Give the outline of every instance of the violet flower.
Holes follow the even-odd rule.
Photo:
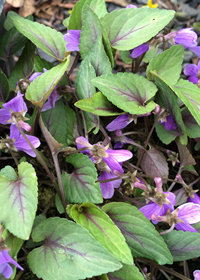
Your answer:
[[[41,111],[43,112],[55,107],[55,103],[59,98],[59,96],[57,90],[56,91],[57,86],[56,84],[56,86],[53,90],[48,98],[47,102],[44,104]],[[44,73],[41,72],[37,72],[33,74],[29,77],[29,80],[32,82],[36,79],[42,74]],[[43,68],[43,71],[45,72],[49,71],[47,69]]]
[[[187,202],[191,202],[195,204],[199,204],[200,206],[200,198],[198,194],[197,193],[193,193],[194,198],[190,196],[188,197]]]
[[[13,273],[13,269],[12,268],[9,264],[10,263],[14,265],[18,268],[22,270],[25,270],[12,258],[11,258],[7,250],[2,250],[1,248],[0,253],[0,274],[4,274],[2,275],[7,279],[9,279]]]
[[[99,143],[92,145],[88,142],[88,140],[81,136],[76,139],[77,147],[78,149],[86,147],[89,148],[81,152],[87,154],[92,161],[96,164],[98,169],[102,172],[99,177],[98,179],[101,180],[106,180],[111,179],[116,177],[113,172],[113,171],[117,170],[119,172],[124,173],[124,171],[122,167],[122,162],[126,161],[132,157],[132,153],[130,151],[124,150],[112,150],[108,148],[108,145],[104,146],[103,147],[103,143]],[[100,185],[102,192],[102,196],[107,199],[112,197],[114,193],[114,188],[118,188],[119,187],[121,183],[121,179],[117,180],[104,183],[100,183]]]
[[[129,56],[132,58],[136,58],[147,52],[149,49],[149,44],[145,43],[142,44],[137,47],[133,49],[129,50],[130,54]]]
[[[200,57],[200,46],[197,46],[197,35],[193,30],[192,32],[192,28],[184,28],[178,31],[174,31],[164,36],[166,41],[172,39],[176,45],[180,44],[183,45],[184,49],[188,48],[198,56]]]
[[[122,179],[117,179],[119,180],[115,180],[103,183],[100,183],[100,186],[103,198],[105,199],[109,199],[113,197],[114,193],[114,189],[119,187],[121,185],[122,181]],[[109,173],[105,171],[104,171],[99,175],[98,180],[107,180],[112,179],[118,177],[111,172]]]
[[[132,4],[129,4],[128,7],[127,5],[125,9],[132,8],[137,9],[137,6]]]
[[[82,30],[69,30],[64,36],[65,41],[67,42],[66,47],[68,51],[79,51],[79,42],[81,31]]]
[[[163,125],[167,131],[174,130],[176,130],[177,127],[173,117],[171,116],[167,116],[166,119],[166,121],[162,120],[159,121],[159,124]]]
[[[17,151],[23,151],[29,155],[33,157],[36,157],[36,155],[34,151],[31,148],[24,138],[20,133],[18,129],[15,125],[11,125],[10,128],[10,139],[14,140],[13,141],[12,143],[14,147],[15,147]],[[41,143],[40,142],[38,138],[34,136],[28,135],[26,135],[29,140],[35,148],[39,147]]]
[[[200,280],[200,270],[196,270],[193,272],[194,280]]]
[[[157,221],[151,218],[152,213],[153,214],[157,215],[162,216],[166,214],[168,209],[170,209],[170,211],[174,211],[174,206],[176,202],[175,199],[175,195],[171,192],[163,192],[162,185],[162,179],[159,177],[155,177],[154,180],[156,184],[156,189],[152,190],[154,195],[151,196],[151,192],[146,199],[150,200],[150,202],[146,205],[140,208],[139,211],[143,213],[145,217],[152,221],[153,223],[157,223]],[[139,182],[135,182],[133,186],[138,187],[144,190],[148,188],[147,187]]]
[[[200,72],[200,62],[199,60],[198,65],[193,64],[189,64],[185,66],[184,70],[184,74],[187,76],[189,76],[188,80],[193,83],[196,84],[198,84],[199,79],[198,76]]]
[[[8,124],[14,124],[14,118],[20,125],[20,126],[28,131],[31,129],[30,125],[29,125],[23,121],[28,119],[25,116],[28,110],[26,104],[23,99],[23,96],[25,96],[18,91],[17,96],[12,99],[8,102],[3,104],[4,109],[0,109],[0,123],[5,125]]]
[[[191,202],[183,204],[181,206],[177,207],[179,209],[178,214],[178,218],[182,220],[185,223],[177,223],[175,226],[177,230],[180,230],[193,232],[197,232],[197,230],[193,228],[190,224],[194,224],[198,222],[200,222],[200,206],[199,204],[195,204]],[[172,213],[173,215],[173,212]]]
[[[134,120],[133,119],[129,113],[124,114],[120,115],[116,118],[110,123],[106,126],[106,129],[109,131],[114,131],[120,129],[120,130],[124,128],[130,123]]]

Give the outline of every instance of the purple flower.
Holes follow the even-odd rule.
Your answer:
[[[81,152],[87,154],[92,161],[97,165],[97,167],[101,172],[101,173],[98,179],[101,180],[106,180],[111,179],[116,177],[113,172],[116,170],[121,173],[125,173],[122,167],[122,162],[126,161],[132,157],[132,153],[130,151],[124,150],[112,150],[108,148],[108,145],[104,146],[103,147],[103,143],[99,143],[92,145],[88,142],[88,140],[81,136],[76,139],[77,147],[79,149],[86,147],[89,148]],[[110,182],[100,183],[100,185],[102,192],[102,196],[105,198],[110,198],[113,196],[114,192],[114,188],[118,188],[119,187],[121,183],[121,179],[117,180],[111,181]]]
[[[137,9],[137,6],[132,4],[128,4],[130,5],[126,6],[126,9],[131,8]]]
[[[183,45],[184,48],[196,47],[197,45],[197,35],[193,30],[192,32],[192,28],[184,28],[178,31],[177,30],[177,34],[175,38],[174,37],[174,41],[176,45],[179,44]]]
[[[161,120],[160,119],[159,124],[164,125],[165,129],[168,131],[172,130],[176,130],[177,127],[173,117],[171,116],[167,116],[166,119],[166,121]]]
[[[188,197],[187,202],[191,202],[195,204],[199,204],[200,206],[200,198],[198,194],[197,193],[193,193],[194,197],[194,198],[190,196]]]
[[[119,180],[115,180],[103,183],[100,183],[100,186],[103,198],[106,199],[111,199],[114,194],[114,188],[118,188],[121,185],[122,179],[117,179]],[[111,171],[110,173],[105,171],[104,171],[99,175],[98,180],[107,180],[112,179],[117,177]]]
[[[191,82],[194,82],[192,83],[197,84],[199,79],[198,76],[198,75],[200,71],[200,62],[199,60],[198,65],[193,64],[189,64],[185,66],[184,70],[184,74],[187,76],[189,76],[188,80]]]
[[[67,42],[66,47],[68,51],[79,51],[79,42],[81,31],[82,30],[69,30],[64,36],[65,41]]]
[[[12,124],[10,127],[10,139],[14,140],[13,141],[13,144],[17,150],[18,151],[23,151],[29,155],[33,157],[36,157],[36,155],[24,138],[20,133],[18,129],[15,125]],[[33,136],[27,135],[26,135],[29,140],[35,148],[39,147],[41,143],[40,142],[38,138]]]
[[[109,131],[114,131],[116,130],[125,128],[127,125],[133,121],[133,119],[129,113],[124,114],[120,115],[116,118],[110,123],[106,126],[106,129]]]
[[[200,280],[200,270],[196,270],[193,272],[194,280]]]
[[[10,100],[9,102],[5,103],[2,106],[6,109],[0,109],[0,123],[5,125],[8,124],[14,124],[14,118],[18,121],[23,128],[27,130],[30,130],[31,128],[28,124],[23,121],[26,120],[25,115],[26,114],[28,110],[26,104],[23,99],[23,96],[25,96],[18,91],[17,96]]]
[[[56,84],[56,86],[53,90],[48,98],[47,102],[44,104],[41,111],[43,112],[55,107],[55,103],[59,98],[57,90],[56,91],[57,86]],[[33,74],[29,77],[30,82],[31,81],[32,82],[36,79],[42,74],[44,73],[40,72],[37,72]],[[43,68],[43,71],[45,72],[49,71],[47,69]]]
[[[174,210],[174,206],[176,202],[175,199],[175,195],[171,192],[163,192],[162,185],[162,179],[159,177],[155,177],[154,180],[156,184],[156,188],[155,188],[152,193],[152,190],[148,191],[147,187],[144,184],[136,182],[134,184],[135,187],[139,187],[145,191],[143,192],[147,194],[147,199],[151,201],[146,205],[140,208],[139,211],[141,211],[144,215],[144,216],[150,220],[151,220],[151,218],[153,223],[157,223],[156,219],[152,219],[151,216],[152,215],[158,216],[162,216],[166,214],[168,209],[170,209],[170,212]]]
[[[177,230],[180,230],[194,232],[198,232],[189,224],[193,224],[199,222],[200,222],[200,206],[199,204],[195,204],[191,202],[183,204],[181,206],[177,207],[179,209],[178,214],[178,218],[182,220],[184,222],[182,223],[177,223],[175,226]],[[173,215],[173,212],[172,213]]]
[[[142,44],[135,48],[131,50],[129,50],[130,54],[129,56],[133,58],[137,58],[138,57],[149,50],[149,44],[145,43]]]
[[[22,270],[24,270],[15,260],[11,258],[7,250],[1,250],[0,253],[0,274],[4,274],[2,275],[7,279],[9,279],[11,276],[13,272],[13,270],[11,266],[8,264],[10,263],[14,265],[18,268]]]

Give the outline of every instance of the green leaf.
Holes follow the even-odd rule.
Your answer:
[[[83,60],[94,44],[98,36],[102,34],[101,28],[101,24],[97,16],[89,6],[88,5],[83,16],[83,24],[81,29],[80,40],[79,49],[80,47],[80,53]]]
[[[10,166],[5,166],[2,170],[1,168],[0,175],[2,175],[10,180],[14,181],[17,180],[17,175],[14,169]]]
[[[90,50],[85,58],[86,59],[88,59],[91,64],[94,68],[96,73],[96,76],[100,76],[106,74],[111,74],[112,69],[111,66],[109,59],[104,49],[104,47],[102,41],[102,35],[98,36],[93,46]]]
[[[26,43],[28,41],[26,37],[22,34],[14,27],[13,27],[1,37],[0,44],[0,59],[4,59],[8,58],[20,50]]]
[[[48,61],[47,61],[39,56],[37,54],[34,58],[35,73],[36,72],[43,72],[44,70],[44,68],[48,70],[49,70],[54,67],[54,65]]]
[[[62,146],[65,147],[67,146],[67,130],[66,115],[65,108],[62,98],[55,103],[55,107],[43,112],[41,112],[41,116],[44,124],[47,129],[55,140],[60,143],[64,145]]]
[[[119,51],[120,56],[123,62],[127,64],[131,64],[133,60],[130,56],[130,52],[128,51]]]
[[[11,11],[10,16],[10,17],[18,31],[20,32],[30,40],[38,47],[51,56],[55,58],[60,61],[64,61],[65,60],[66,46],[66,41],[64,40],[64,36],[59,32],[54,29],[51,28],[39,23],[30,21],[30,20],[22,18],[15,13]]]
[[[198,258],[200,254],[200,235],[199,233],[186,231],[187,232],[173,230],[173,231],[167,234],[163,235],[162,236],[168,247],[173,257],[174,261],[180,261],[187,260],[195,258]]]
[[[142,61],[146,63],[148,63],[155,57],[158,50],[158,44],[156,47],[152,47],[151,50],[149,50],[146,52],[144,57]]]
[[[93,1],[91,0],[81,0],[75,4],[72,10],[69,21],[68,26],[68,30],[81,30],[82,25],[83,15],[87,6]]]
[[[35,46],[32,42],[28,41],[25,46],[22,53],[13,70],[9,78],[9,82],[10,88],[15,89],[16,85],[16,84],[20,79],[24,79],[30,75],[32,73],[34,64]]]
[[[148,103],[146,102],[154,96],[157,90],[156,86],[151,82],[150,82],[142,76],[137,75],[139,74],[125,73],[119,73],[117,74],[103,75],[92,80],[93,84],[115,105],[119,108],[131,114],[144,114],[150,112],[155,108],[156,104],[152,101]]]
[[[187,108],[183,108],[185,109],[181,111],[182,117],[186,130],[187,135],[191,138],[196,138],[200,137],[200,127],[190,112]]]
[[[126,243],[124,238],[120,231],[115,225],[111,219],[100,209],[96,206],[90,203],[86,202],[79,206],[75,204],[71,209],[70,214],[74,220],[91,233],[97,241],[111,253],[116,258],[124,263],[129,264],[133,264],[133,258],[130,249]]]
[[[75,83],[76,87],[77,94],[79,99],[84,99],[92,97],[96,92],[96,90],[94,86],[91,81],[92,79],[96,77],[95,71],[93,67],[87,59],[83,61],[82,60],[81,66],[80,66],[77,74]],[[91,113],[85,112],[84,113],[86,120],[87,128],[88,132],[93,128],[98,126],[99,122],[99,118]]]
[[[33,272],[40,278],[47,280],[56,280],[68,279],[72,280],[85,279],[86,277],[90,277],[117,270],[121,268],[121,264],[103,247],[90,235],[88,231],[83,228],[79,225],[72,222],[66,219],[62,219],[57,217],[48,219],[40,223],[33,231],[32,237],[34,241],[38,242],[43,240],[43,246],[35,249],[28,255],[28,263]]]
[[[36,107],[42,108],[47,99],[67,69],[69,62],[69,56],[66,61],[59,64],[46,72],[42,74],[30,84],[26,92],[26,98],[32,102]]]
[[[97,13],[98,18],[100,18],[104,16],[108,13],[107,10],[105,2],[105,0],[92,0],[89,6],[90,6],[95,13],[96,15]]]
[[[158,264],[163,265],[167,263],[172,264],[173,260],[171,255],[165,243],[151,222],[135,207],[125,203],[117,202],[113,202],[115,203],[110,203],[103,206],[102,210],[106,212],[116,225],[121,231],[125,238],[127,243],[131,249],[133,257],[144,257],[155,260]]]
[[[6,76],[2,71],[0,68],[0,101],[3,102],[8,98],[10,90],[9,89],[9,84],[8,80]]]
[[[119,50],[129,50],[134,48],[149,40],[154,36],[167,25],[174,15],[174,11],[170,10],[164,10],[144,8],[139,8],[137,9],[126,9],[116,10],[108,14],[101,19],[101,21],[107,33],[112,47]]]
[[[75,144],[75,139],[80,136],[79,135],[78,131],[76,115],[75,113],[70,107],[66,106],[65,107],[66,116],[67,132],[67,144],[69,145],[73,143]]]
[[[67,201],[71,203],[82,203],[86,201],[94,203],[102,203],[103,201],[99,183],[95,181],[97,181],[97,177],[98,175],[95,167],[92,161],[86,156],[82,154],[74,154],[66,158],[67,162],[72,164],[75,168],[71,174],[63,174],[62,179],[65,191]]]
[[[30,234],[37,207],[37,178],[34,169],[31,164],[24,162],[18,165],[18,176],[16,173],[16,179],[9,179],[0,174],[0,203],[1,221],[4,226],[12,233],[18,237],[22,239],[28,239]],[[14,173],[12,170],[12,174]]]
[[[184,53],[184,49],[182,45],[178,44],[180,45],[170,47],[169,49],[164,51],[163,53],[159,54],[153,59],[152,59],[147,68],[147,78],[150,80],[154,80],[154,76],[152,75],[150,71],[156,71],[159,76],[160,77],[164,79],[166,83],[170,83],[170,85],[172,85],[176,84],[180,76],[180,74],[182,70],[182,65]]]
[[[184,80],[180,79],[177,84],[173,87],[171,87],[179,98],[180,98],[189,110],[199,125],[200,125],[200,113],[199,115],[200,107],[200,89],[197,85],[192,83],[187,80]]]
[[[144,280],[144,279],[143,275],[139,272],[139,270],[135,265],[131,265],[123,264],[123,267],[119,270],[114,272],[108,273],[108,279],[111,280],[134,280]]]
[[[119,115],[120,113],[117,107],[116,107],[110,102],[108,100],[101,92],[98,92],[95,94],[90,98],[84,99],[79,101],[75,103],[75,106],[85,111],[87,111],[99,116],[106,116]]]
[[[8,31],[13,27],[14,27],[13,21],[11,19],[12,15],[12,11],[8,11],[6,18],[3,24],[5,29]],[[26,18],[32,21],[34,20],[33,15],[28,15]]]

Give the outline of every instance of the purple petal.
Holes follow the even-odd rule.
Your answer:
[[[11,124],[10,129],[10,139],[18,139],[20,135],[20,133],[17,127],[15,126],[17,125]]]
[[[129,121],[129,113],[127,113],[119,116],[115,119],[109,124],[106,127],[107,130],[110,131],[114,131],[116,130],[125,128],[128,124],[132,122],[133,120],[131,117]]]
[[[9,251],[3,250],[0,252],[0,265],[4,263],[9,263],[7,262],[11,263],[17,267],[22,270],[25,270],[12,258],[11,258],[8,252]]]
[[[198,72],[198,66],[194,64],[189,64],[185,66],[184,70],[184,74],[187,76],[197,76]]]
[[[5,125],[9,123],[7,122],[11,117],[11,112],[7,109],[0,109],[0,123]]]
[[[191,202],[183,204],[177,208],[179,209],[178,213],[178,218],[179,218],[190,224],[191,224],[195,223],[200,222],[200,206],[199,204],[195,204]]]
[[[80,149],[86,147],[87,143],[89,144],[89,141],[85,138],[82,136],[79,137],[75,139],[77,140],[75,141],[77,146],[77,149]],[[90,150],[88,149],[83,151],[82,152],[82,153],[87,154],[91,153],[90,152]]]
[[[187,202],[191,202],[195,204],[200,204],[200,198],[198,194],[196,193],[194,193],[194,198],[190,197],[188,197]]]
[[[110,158],[110,156],[111,156],[115,158],[118,162],[123,162],[129,160],[131,158],[132,158],[133,155],[130,151],[121,149],[122,150],[109,150],[109,149],[106,151]]]
[[[42,111],[46,111],[50,109],[55,107],[55,103],[59,98],[58,93],[56,89],[54,89],[50,95],[47,102],[44,104],[41,111],[44,112]]]
[[[174,39],[175,44],[182,44],[184,48],[189,48],[198,46],[197,45],[197,35],[194,31],[190,30],[193,28],[185,28],[180,30],[179,29],[178,34]]]
[[[130,53],[130,55],[129,56],[133,58],[137,58],[138,57],[149,50],[149,44],[143,43],[143,44],[129,51]]]
[[[199,80],[197,76],[191,76],[187,79],[194,84],[198,84],[198,80]]]
[[[29,77],[29,79],[32,83],[36,78],[42,74],[42,72],[37,72],[33,74]]]
[[[118,188],[120,185],[122,181],[122,179],[117,180],[104,183],[100,183],[100,186],[103,198],[106,199],[111,199],[114,193],[114,188]],[[116,178],[116,176],[114,174],[103,171],[98,178],[98,180],[106,180],[114,178]]]
[[[10,278],[13,273],[13,270],[11,266],[7,263],[4,263],[0,265],[0,274],[4,274],[3,275],[6,279]]]
[[[193,232],[197,232],[197,230],[195,230],[192,226],[191,227],[189,223],[185,222],[186,223],[177,223],[175,226],[176,229],[179,230],[188,231]]]
[[[135,5],[129,4],[128,7],[127,5],[125,9],[132,8],[137,9],[137,6]]]
[[[123,147],[123,143],[122,143],[119,141],[117,141],[114,146],[114,149],[121,149]]]
[[[168,196],[166,198],[170,201],[170,205],[167,206],[169,206],[168,209],[169,207],[171,212],[172,211],[174,210],[174,206],[176,203],[176,197],[174,193],[170,192],[163,192],[164,194],[168,194]]]
[[[190,47],[189,49],[193,52],[199,57],[200,57],[200,46],[195,46],[197,47]]]
[[[64,36],[64,38],[67,43],[66,47],[68,51],[79,51],[79,42],[81,31],[82,30],[69,30]]]
[[[18,112],[24,110],[25,110],[26,113],[28,111],[27,108],[26,104],[23,99],[23,94],[21,94],[18,90],[18,92],[17,96],[12,99],[8,102],[3,104],[2,106],[5,108],[8,108],[14,111],[14,112]]]
[[[19,138],[13,143],[17,150],[18,151],[23,151],[29,155],[33,157],[36,157],[36,155],[24,138],[21,134],[20,134]],[[27,135],[25,136],[27,136],[29,140],[35,148],[39,147],[41,143],[40,142],[38,138],[33,136]]]
[[[164,125],[165,129],[168,131],[172,130],[176,130],[177,127],[173,117],[171,116],[167,116],[166,118],[166,122],[162,121],[160,121],[158,122],[162,125]]]
[[[124,171],[120,163],[111,155],[109,155],[109,158],[104,157],[102,158],[104,162],[108,165],[111,170],[111,171],[116,170],[122,173],[124,173]]]
[[[193,272],[194,280],[200,280],[200,270],[196,270]]]
[[[153,202],[149,202],[148,204],[140,208],[139,211],[142,212],[147,219],[151,220],[151,214],[161,215],[160,214],[161,209],[160,207],[157,203]]]

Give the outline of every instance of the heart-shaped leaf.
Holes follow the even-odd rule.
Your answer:
[[[126,243],[124,238],[119,229],[115,225],[111,219],[103,211],[93,204],[86,202],[79,206],[75,204],[71,209],[70,214],[75,221],[81,225],[91,233],[97,241],[109,251],[116,258],[124,263],[129,264],[133,264],[133,260],[130,249]]]
[[[19,16],[15,12],[11,12],[10,17],[18,31],[20,32],[30,40],[38,47],[51,56],[55,58],[60,61],[64,61],[65,60],[66,46],[66,41],[64,40],[64,36],[59,32],[54,29],[53,29],[42,24],[25,19]]]
[[[35,242],[43,241],[43,246],[35,249],[28,255],[28,262],[32,270],[39,278],[41,277],[45,280],[61,280],[65,279],[76,280],[83,279],[109,272],[117,270],[121,268],[121,264],[102,246],[97,242],[89,232],[80,226],[66,219],[57,218],[51,218],[41,222],[33,231],[32,237]]]
[[[156,86],[151,82],[150,82],[142,76],[137,74],[127,73],[119,73],[117,74],[103,75],[92,80],[93,84],[115,105],[119,108],[131,114],[145,114],[152,111],[155,108],[156,104],[152,101],[148,103],[146,102],[154,96],[157,90]]]
[[[0,203],[1,221],[4,226],[12,233],[18,237],[22,239],[28,239],[30,234],[37,207],[37,179],[34,168],[33,169],[32,165],[26,162],[24,162],[18,165],[18,174],[19,175],[15,174],[15,178],[10,179],[0,174]],[[10,173],[14,174],[14,170]]]
[[[167,263],[172,264],[173,259],[165,243],[151,222],[135,207],[125,203],[110,203],[103,206],[102,210],[106,212],[116,225],[121,231],[125,238],[127,243],[131,249],[133,257],[145,257],[151,259],[153,259],[160,264],[163,265]]]
[[[167,25],[174,15],[174,11],[170,10],[165,10],[151,9],[147,8],[129,9],[124,9],[116,10],[108,14],[101,19],[101,21],[107,33],[112,47],[119,50],[129,50],[134,48],[149,40],[154,36]]]

